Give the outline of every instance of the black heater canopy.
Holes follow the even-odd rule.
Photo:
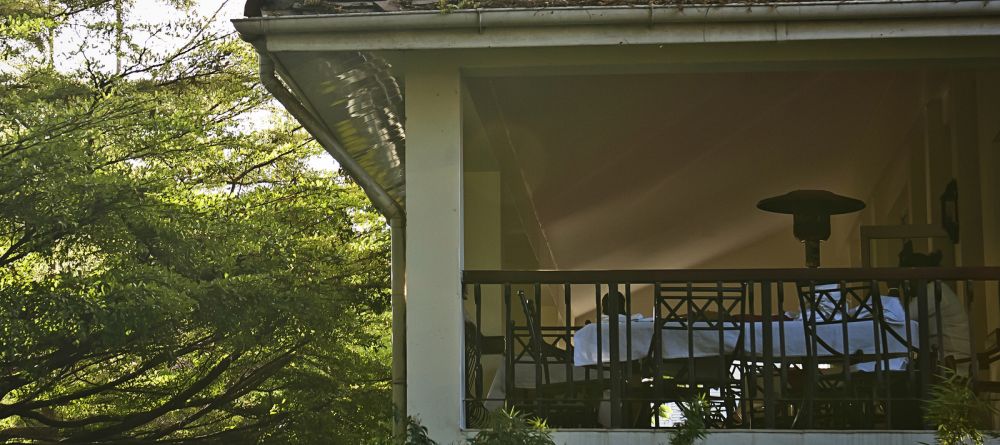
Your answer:
[[[830,235],[830,215],[856,212],[865,208],[864,202],[823,190],[796,190],[786,194],[764,199],[757,203],[757,207],[762,210],[775,213],[793,214],[793,231],[796,238],[805,244],[806,261],[807,267],[814,268],[820,266],[820,254],[819,243],[828,239]]]

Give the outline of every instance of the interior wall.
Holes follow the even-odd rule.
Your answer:
[[[803,244],[794,237],[791,228],[791,215],[775,215],[789,219],[788,227],[782,227],[762,237],[754,239],[743,245],[734,246],[732,250],[722,253],[697,264],[692,268],[746,268],[750,265],[755,268],[796,268],[804,266],[805,253]],[[829,242],[823,242],[821,246],[821,263],[825,266],[833,267],[844,266],[846,261]],[[831,220],[831,227],[837,227],[837,232],[843,232],[842,226],[846,225],[848,217],[835,216]],[[832,240],[839,238],[831,235]]]
[[[463,178],[463,197],[465,205],[463,209],[465,227],[464,234],[465,268],[472,270],[482,270],[499,269],[501,265],[501,202],[500,179],[498,172],[475,172],[465,171]]]
[[[984,264],[990,266],[1000,266],[1000,70],[983,70],[976,74],[978,129],[978,148],[980,163],[980,177],[982,181],[981,191]],[[984,288],[985,296],[986,332],[993,332],[1000,328],[1000,290],[994,282]],[[993,380],[1000,380],[1000,362],[991,367],[991,376]]]
[[[978,108],[977,86],[975,80],[975,73],[971,71],[957,71],[950,74],[947,95],[947,116],[951,130],[952,176],[958,183],[958,218],[960,225],[960,238],[956,251],[956,264],[963,266],[984,266],[984,254],[983,221],[979,151]],[[973,332],[973,341],[975,345],[981,345],[987,331],[987,316],[986,312],[985,283],[978,282],[973,285],[974,295],[969,316]]]
[[[906,224],[913,212],[908,195],[910,190],[911,162],[910,157],[914,147],[923,142],[917,135],[922,121],[913,121],[913,128],[896,148],[897,156],[884,169],[879,180],[864,199],[866,206],[851,222],[848,236],[840,237],[841,243],[837,246],[847,259],[847,267],[862,267],[862,258],[860,229],[862,225],[889,225]],[[896,265],[901,241],[879,240],[871,243],[871,265],[881,267]]]
[[[463,184],[464,202],[463,212],[464,228],[464,262],[466,270],[496,270],[501,268],[501,229],[500,206],[500,181],[498,172],[464,172]],[[481,291],[483,322],[479,329],[485,335],[502,335],[502,319],[497,315],[501,314],[500,295],[496,288],[485,288]],[[475,299],[467,288],[465,295],[465,302],[464,306],[466,319],[475,320]]]
[[[964,205],[959,205],[964,217],[962,243],[956,247],[947,239],[913,240],[917,251],[943,250],[943,265],[983,265],[986,227],[992,226],[984,220],[983,205],[987,186],[979,178],[994,175],[980,166],[981,151],[989,149],[978,144],[977,124],[970,124],[984,119],[975,108],[981,101],[965,77],[933,72],[927,74],[922,112],[919,120],[914,122],[910,133],[899,145],[896,158],[882,170],[880,179],[864,199],[866,206],[850,227],[850,235],[836,238],[837,242],[830,245],[836,249],[848,250],[849,264],[860,266],[860,225],[941,224],[940,196],[953,178],[960,182],[960,198]],[[880,266],[895,266],[900,242],[886,243],[875,242],[872,247],[873,264]]]
[[[915,240],[915,250],[925,252],[939,249],[945,254],[941,265],[970,266],[994,266],[1000,264],[1000,161],[1000,89],[997,84],[1000,79],[997,71],[972,71],[931,72],[925,77],[922,144],[910,144],[906,186],[902,195],[909,200],[904,208],[910,222],[940,225],[942,220],[940,198],[948,183],[954,179],[958,183],[960,239],[956,245],[947,239]],[[1000,295],[994,284],[976,283],[970,316],[975,344],[982,345],[986,335],[1000,326]],[[890,212],[890,221],[882,222],[877,215],[871,224],[898,224],[899,211]],[[890,257],[879,251],[879,261],[892,261]],[[1000,375],[1000,369],[994,366],[993,375]]]

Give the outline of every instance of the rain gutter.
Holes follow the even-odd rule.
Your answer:
[[[405,211],[389,194],[346,150],[340,140],[326,128],[322,121],[304,106],[276,75],[274,61],[267,50],[263,37],[241,34],[241,37],[253,45],[258,54],[260,79],[262,84],[284,107],[324,148],[362,188],[378,210],[389,221],[391,240],[391,302],[392,324],[392,388],[394,411],[394,438],[405,437],[406,403],[406,358],[405,245]]]
[[[537,8],[494,8],[455,11],[445,14],[435,10],[263,17],[233,20],[234,25],[244,35],[300,34],[338,32],[391,31],[418,30],[437,31],[461,29],[472,29],[478,32],[493,28],[514,28],[589,25],[649,25],[682,23],[845,20],[929,18],[933,19],[1000,15],[1000,2],[976,0],[938,1],[901,1],[790,2],[717,4],[711,5],[670,5],[596,6]]]

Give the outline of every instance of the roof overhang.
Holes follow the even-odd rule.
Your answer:
[[[1000,2],[963,1],[883,1],[740,3],[713,5],[586,6],[582,7],[492,9],[461,10],[452,12],[418,11],[262,17],[233,20],[241,35],[268,36],[268,49],[272,51],[306,50],[319,51],[575,46],[721,42],[749,42],[975,36],[1000,36]]]

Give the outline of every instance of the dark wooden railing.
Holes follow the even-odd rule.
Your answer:
[[[943,364],[969,374],[973,381],[978,372],[976,334],[986,329],[968,324],[970,357],[956,357],[943,318],[955,311],[970,313],[978,299],[1000,297],[1000,267],[970,268],[784,269],[561,271],[463,271],[464,296],[472,303],[466,346],[475,357],[466,386],[466,409],[512,405],[547,419],[554,427],[669,428],[662,415],[666,406],[686,413],[699,397],[707,403],[706,422],[718,428],[789,428],[910,429],[926,427],[920,409]],[[623,294],[624,309],[616,298],[607,299],[607,313],[643,313],[647,318],[620,317],[620,322],[601,322],[601,298],[613,290]],[[484,381],[481,355],[493,353],[504,356],[495,381]],[[490,318],[502,331],[486,333],[477,328]],[[804,315],[796,320],[785,316],[786,309]]]

